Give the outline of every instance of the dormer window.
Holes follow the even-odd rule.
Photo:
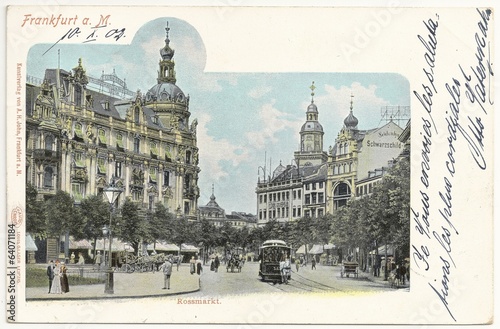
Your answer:
[[[104,110],[108,111],[110,110],[110,106],[109,101],[106,101],[102,103]]]
[[[152,118],[152,122],[155,124],[158,124],[158,116],[153,116]]]

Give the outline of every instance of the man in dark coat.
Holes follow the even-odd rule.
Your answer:
[[[54,264],[53,260],[50,260],[49,264],[47,268],[47,274],[49,281],[49,289],[48,293],[50,294],[52,286],[52,284],[54,277]]]

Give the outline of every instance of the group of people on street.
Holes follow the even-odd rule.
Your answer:
[[[59,260],[53,261],[51,259],[47,268],[47,274],[49,281],[49,287],[48,294],[60,294],[69,292],[69,285],[67,273],[67,268],[64,262],[59,262]]]
[[[190,261],[190,273],[192,274],[196,273],[200,276],[203,271],[203,269],[201,261],[199,258],[197,260],[193,255]]]
[[[214,259],[212,259],[210,267],[210,270],[215,272],[217,273],[220,265],[220,261],[218,255],[216,255]]]

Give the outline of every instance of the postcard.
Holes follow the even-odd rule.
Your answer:
[[[63,323],[230,324],[244,327],[264,324],[488,324],[493,322],[493,278],[494,14],[494,5],[477,7],[407,7],[397,4],[376,7],[298,6],[189,6],[51,5],[7,6],[6,57],[6,264],[6,320],[11,323]]]

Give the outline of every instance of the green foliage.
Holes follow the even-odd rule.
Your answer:
[[[37,201],[37,197],[38,193],[35,187],[28,183],[26,186],[26,231],[31,233],[34,236],[46,237],[47,227],[47,218],[45,206],[44,202],[40,201]]]
[[[77,239],[85,239],[94,240],[102,237],[102,230],[103,226],[108,225],[109,227],[110,209],[109,203],[105,202],[101,196],[92,195],[86,198],[81,201],[80,208],[81,217],[84,225],[82,234],[77,234],[80,232],[70,232]]]
[[[136,251],[139,251],[139,246],[143,237],[147,235],[147,225],[146,221],[139,216],[139,210],[137,204],[133,202],[130,198],[127,198],[123,204],[121,210],[121,218],[118,217],[114,218],[114,227],[113,236],[121,239],[122,241],[129,242]]]
[[[81,218],[78,216],[79,212],[75,211],[73,198],[66,191],[58,190],[55,195],[46,202],[47,212],[47,236],[59,236],[69,231],[73,234],[80,234],[83,230],[83,224]]]

